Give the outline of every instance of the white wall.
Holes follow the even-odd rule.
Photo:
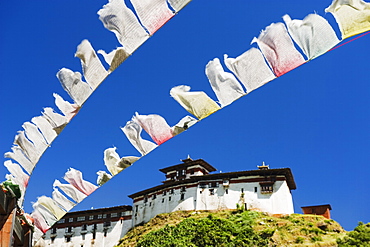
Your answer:
[[[230,183],[228,187],[224,187],[221,182],[217,188],[207,188],[203,189],[198,187],[187,188],[184,196],[184,200],[180,200],[181,193],[179,188],[172,194],[167,193],[165,196],[157,195],[155,199],[149,198],[145,204],[143,200],[136,201],[133,206],[134,211],[132,220],[133,226],[147,221],[159,214],[171,212],[179,210],[211,210],[236,209],[238,203],[241,206],[247,205],[247,209],[257,210],[274,214],[290,214],[294,213],[292,197],[286,181],[275,181],[273,188],[273,193],[265,194],[261,193],[261,188],[259,182],[241,183]],[[214,189],[214,194],[210,195],[210,189]],[[254,191],[257,187],[257,192]],[[225,192],[227,188],[228,193]],[[136,205],[138,210],[136,212]],[[164,202],[162,203],[163,198]]]
[[[74,246],[95,247],[109,247],[113,246],[118,243],[118,240],[122,238],[128,231],[132,226],[131,220],[118,220],[120,221],[111,222],[111,225],[108,229],[107,235],[108,236],[104,237],[104,223],[97,224],[96,234],[95,239],[92,239],[93,235],[92,231],[93,229],[93,225],[88,225],[84,240],[82,236],[81,231],[82,227],[75,227],[72,229],[73,233],[71,241],[67,243],[65,237],[65,228],[57,229],[57,234],[55,239],[53,243],[51,243],[51,231],[48,231],[45,236],[45,246],[65,247]]]

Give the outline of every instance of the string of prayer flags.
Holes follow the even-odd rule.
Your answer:
[[[73,168],[70,168],[65,174],[64,179],[72,185],[77,189],[86,195],[89,195],[97,189],[97,186],[83,179],[82,172]]]
[[[174,87],[170,91],[170,95],[184,108],[190,113],[192,114],[200,120],[206,117],[220,109],[220,106],[214,101],[205,93],[201,91],[199,92],[190,92],[190,86],[182,85]]]
[[[284,24],[279,22],[280,23],[273,23],[267,27],[261,33],[258,38],[253,38],[252,43],[256,42],[261,50],[264,56],[273,70],[276,76],[278,77],[301,65],[305,62],[304,58],[294,46],[293,42],[289,36]]]
[[[308,59],[311,60],[323,54],[336,45],[340,42],[335,33],[331,25],[322,17],[316,14],[310,14],[302,20],[291,20],[290,15],[284,15],[283,18],[287,26],[289,34],[301,49]]]
[[[98,11],[99,18],[102,22],[105,28],[113,32],[116,36],[119,42],[127,53],[131,54],[142,44],[150,37],[149,35],[141,25],[133,12],[125,5],[124,1],[120,0],[109,0],[109,3],[103,6],[103,8]]]
[[[61,115],[57,113],[51,108],[45,108],[42,116],[32,118],[32,122],[26,122],[22,125],[23,129],[22,131],[18,131],[18,133],[15,137],[14,144],[11,149],[13,151],[4,153],[5,158],[12,159],[20,164],[15,164],[8,160],[4,164],[11,172],[12,175],[7,177],[20,186],[23,197],[28,184],[24,182],[24,178],[27,177],[27,181],[39,159],[65,125],[78,111],[79,107],[63,100],[59,95],[54,94],[56,106],[66,115]],[[23,172],[23,168],[28,174]],[[23,203],[23,199],[19,201]]]
[[[237,80],[234,75],[228,72],[225,72],[218,58],[216,58],[208,62],[206,66],[205,72],[207,76],[212,88],[216,95],[222,108],[230,104],[237,99],[241,97],[245,94],[244,90],[241,85]]]
[[[253,47],[236,58],[230,58],[225,53],[224,57],[224,61],[227,68],[234,73],[239,80],[240,80],[247,90],[247,94],[270,81],[276,78],[276,77],[271,70],[267,64],[262,54],[259,49]]]
[[[150,36],[154,33],[163,25],[170,19],[175,15],[172,12],[169,8],[166,0],[131,0],[131,2],[140,20],[140,21],[149,32]]]
[[[64,128],[78,112],[81,107],[103,80],[143,43],[156,31],[171,18],[175,15],[169,7],[170,4],[176,13],[186,5],[190,0],[159,0],[142,0],[138,1],[132,0],[132,4],[141,20],[140,22],[133,11],[128,8],[123,0],[109,0],[108,4],[104,5],[98,12],[99,18],[107,29],[113,32],[123,47],[119,47],[107,54],[104,50],[98,51],[110,67],[108,72],[104,67],[91,44],[88,40],[83,40],[78,46],[75,55],[80,59],[84,78],[83,82],[81,72],[73,72],[72,70],[65,68],[60,69],[56,75],[61,84],[64,89],[70,96],[74,102],[72,104],[64,100],[59,94],[53,94],[56,105],[63,115],[55,112],[53,108],[47,107],[43,109],[42,116],[33,117],[31,121],[23,124],[24,131],[19,131],[15,138],[14,144],[10,152],[5,153],[5,157],[12,159],[18,162],[28,174],[32,174],[32,172],[40,158],[45,151]],[[130,163],[129,159],[125,159],[126,165]],[[142,24],[147,28],[145,29]]]
[[[54,188],[52,194],[52,199],[62,208],[67,212],[71,210],[76,204],[70,200],[65,196],[55,187]]]
[[[124,133],[130,142],[141,154],[143,156],[150,152],[158,146],[154,143],[147,140],[145,140],[141,137],[142,127],[135,121],[132,120],[127,122],[125,126],[121,129]]]
[[[332,4],[327,8],[326,7],[325,12],[329,12],[332,13],[336,20],[340,29],[342,36],[342,40],[350,37],[370,30],[370,3],[365,2],[362,0],[333,0]]]
[[[29,177],[41,156],[56,137],[77,113],[80,108],[104,79],[166,22],[175,15],[169,6],[177,12],[190,2],[190,0],[130,0],[137,15],[120,0],[111,0],[98,11],[99,18],[107,29],[113,32],[122,46],[108,53],[102,50],[96,52],[88,40],[83,40],[77,48],[76,56],[81,60],[84,82],[81,73],[64,68],[57,73],[57,78],[74,102],[70,103],[54,93],[56,105],[63,115],[59,114],[49,107],[45,108],[41,116],[32,118],[31,122],[25,122],[22,126],[24,130],[17,133],[11,152],[6,153],[5,157],[15,160],[19,165],[7,160],[4,164],[10,172],[6,177],[20,186],[23,197]],[[225,71],[217,58],[208,63],[205,70],[209,81],[220,103],[221,107],[204,92],[190,92],[190,87],[183,85],[172,88],[169,94],[182,106],[200,120],[229,104],[245,94],[243,87],[236,78],[238,78],[249,93],[268,82],[305,63],[305,59],[295,47],[292,38],[310,60],[323,54],[339,42],[333,29],[327,21],[319,15],[312,14],[301,20],[293,20],[287,15],[283,17],[287,27],[282,23],[273,23],[251,42],[256,42],[260,49],[252,48],[236,58],[229,58],[226,54],[223,59],[227,67],[234,75]],[[69,184],[63,184],[57,179],[54,183],[53,198],[41,197],[34,205],[35,224],[43,233],[60,218],[64,212],[71,209],[99,187],[83,179],[81,172],[72,168],[63,176]],[[186,115],[176,126],[170,127],[164,118],[158,115],[136,115],[122,129],[133,146],[144,156],[161,144],[195,124],[198,120]],[[370,30],[370,4],[360,0],[334,0],[326,10],[332,13],[339,25],[343,39]],[[110,174],[99,170],[97,182],[100,186],[139,159],[138,157],[131,156],[120,158],[114,147],[104,151],[104,162]],[[141,138],[142,128],[148,133],[155,143]],[[107,72],[96,53],[100,53],[110,67]]]
[[[63,184],[58,180],[56,179],[53,184],[54,189],[55,188],[57,187],[64,192],[67,196],[71,198],[76,202],[78,203],[82,201],[87,195],[83,193],[70,184]]]

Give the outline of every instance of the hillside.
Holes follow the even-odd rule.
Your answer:
[[[237,211],[199,212],[177,212],[158,215],[146,224],[133,228],[120,242],[120,247],[133,246],[159,246],[163,247],[168,246],[234,246],[338,246],[337,239],[342,239],[342,246],[350,246],[351,238],[350,233],[357,232],[346,232],[338,223],[333,220],[329,220],[321,216],[295,214],[288,216],[274,217],[260,212],[236,210]],[[362,225],[361,229],[365,229],[365,237],[368,241],[360,241],[363,246],[370,246],[370,224]],[[356,244],[351,246],[360,246]]]

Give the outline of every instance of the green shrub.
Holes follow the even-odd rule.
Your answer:
[[[370,245],[370,223],[364,224],[363,222],[359,222],[357,227],[352,231],[347,233],[347,235],[342,239],[337,239],[337,243],[339,247],[350,246],[354,246],[369,247]]]
[[[312,228],[308,230],[310,232],[308,233],[313,233],[317,235],[324,234],[325,232],[318,228]]]
[[[314,236],[312,237],[311,238],[312,243],[313,242],[322,241],[323,239],[319,236]]]
[[[302,237],[299,236],[295,239],[295,243],[299,244],[303,243],[305,239]]]

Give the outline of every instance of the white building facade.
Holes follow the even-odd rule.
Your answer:
[[[132,226],[131,218],[132,212],[132,206],[116,206],[118,207],[104,208],[73,212],[68,213],[49,230],[37,244],[37,246],[74,247],[111,247],[117,244],[120,239],[125,235]]]
[[[269,169],[268,166],[260,166],[258,170],[254,170],[228,173],[219,173],[211,174],[209,173],[217,170],[202,159],[194,160],[188,158],[181,164],[165,168],[159,170],[166,174],[166,179],[163,184],[128,196],[133,199],[133,209],[132,222],[133,226],[147,222],[152,218],[161,213],[167,213],[179,210],[214,210],[235,209],[238,207],[243,207],[249,210],[256,210],[273,214],[290,214],[294,213],[293,202],[291,193],[296,187],[293,176],[289,168]]]

